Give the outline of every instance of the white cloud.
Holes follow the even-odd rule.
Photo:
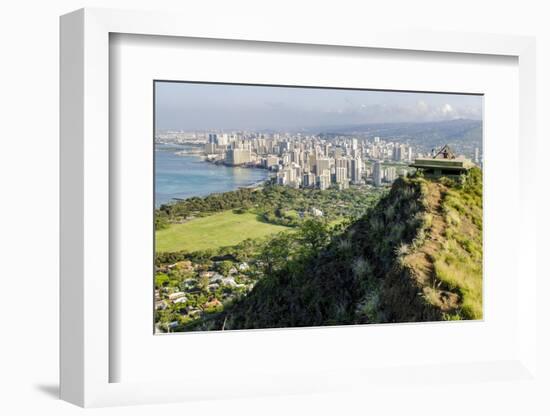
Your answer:
[[[416,108],[418,112],[422,113],[426,113],[429,111],[429,107],[427,103],[425,101],[421,100],[417,102]]]
[[[444,115],[450,115],[454,113],[454,110],[452,106],[451,105],[447,103],[442,106],[441,111]]]

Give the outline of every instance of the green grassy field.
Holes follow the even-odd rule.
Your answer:
[[[205,217],[192,220],[182,224],[174,224],[165,229],[156,232],[156,252],[194,251],[234,245],[248,238],[254,239],[291,229],[287,227],[262,222],[258,220],[256,214],[250,213],[236,214],[231,211],[226,211]]]

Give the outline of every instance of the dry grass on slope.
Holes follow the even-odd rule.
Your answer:
[[[417,286],[426,302],[440,310],[444,319],[482,319],[482,221],[481,176],[480,171],[472,171],[463,184],[458,184],[446,178],[436,181],[426,181],[426,191],[427,209],[425,223],[425,237],[419,245],[401,260],[401,264],[408,269],[416,281]]]

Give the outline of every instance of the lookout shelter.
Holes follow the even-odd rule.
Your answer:
[[[471,161],[463,156],[456,157],[449,145],[444,145],[433,157],[415,159],[409,166],[423,171],[424,175],[430,177],[446,176],[457,177],[465,173],[470,169],[475,166]]]

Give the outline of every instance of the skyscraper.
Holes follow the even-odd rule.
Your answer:
[[[374,162],[373,173],[373,181],[375,186],[377,187],[381,186],[382,182],[382,176],[381,165],[379,161]]]
[[[302,185],[305,187],[314,187],[315,185],[315,176],[313,173],[309,172],[305,173],[304,172],[302,179]]]
[[[205,148],[205,153],[208,154],[212,154],[216,152],[216,144],[212,142],[208,142],[210,143],[206,143]]]
[[[395,167],[389,167],[385,169],[385,173],[384,178],[386,181],[387,182],[393,182],[396,178],[396,171]]]
[[[216,135],[216,140],[217,140],[216,144],[219,145],[223,146],[224,145],[228,145],[229,143],[229,139],[228,135],[224,133],[225,134],[220,135]]]
[[[392,159],[395,161],[400,161],[401,159],[401,149],[399,144],[397,143],[396,143],[393,148],[392,155]]]
[[[329,188],[331,179],[330,170],[325,169],[317,178],[317,180],[318,186],[320,190],[325,190]]]
[[[231,166],[235,166],[243,164],[250,162],[251,158],[251,154],[249,149],[241,149],[238,148],[234,149],[227,149],[225,163]]]
[[[316,172],[319,176],[320,175],[322,174],[324,170],[328,170],[330,174],[330,159],[326,158],[318,158],[316,164]]]
[[[363,167],[363,163],[361,159],[360,158],[356,158],[351,160],[351,179],[353,183],[357,184],[361,182],[362,180]]]
[[[286,185],[289,183],[288,172],[289,171],[283,170],[282,170],[278,172],[276,177],[278,186],[279,185]]]
[[[336,183],[345,183],[348,181],[347,174],[347,169],[344,167],[336,167],[335,174]]]

